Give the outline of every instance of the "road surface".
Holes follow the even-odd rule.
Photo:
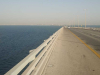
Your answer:
[[[43,64],[41,68],[40,66],[42,62],[42,58],[41,61],[37,66],[36,68],[31,75],[100,75],[100,58],[96,55],[87,47],[77,38],[71,33],[71,31],[77,34],[77,35],[82,37],[81,33],[80,35],[79,35],[77,31],[81,32],[80,28],[79,30],[75,29],[70,29],[70,30],[66,28],[63,28],[63,29],[60,33],[58,37],[55,41],[47,57],[46,58],[47,58]],[[97,33],[98,37],[99,36],[98,34],[100,33]],[[84,30],[83,30],[84,32],[86,31]],[[91,30],[90,32],[92,32]],[[94,33],[96,33],[95,31]],[[45,58],[45,54],[44,57]]]
[[[100,31],[93,30],[89,29],[75,28],[69,28],[71,29],[68,29],[76,35],[87,44],[98,53],[100,54]]]

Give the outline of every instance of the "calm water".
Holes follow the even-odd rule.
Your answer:
[[[3,75],[5,73],[15,65],[26,56],[29,54],[29,50],[34,49],[40,45],[45,39],[49,38],[50,34],[51,35],[60,28],[62,27],[60,26],[0,26],[0,75]]]

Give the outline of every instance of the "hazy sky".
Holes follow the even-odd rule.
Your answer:
[[[80,25],[84,25],[85,23],[85,13],[84,9],[87,9],[86,14],[87,24],[90,25],[100,25],[100,0],[0,0],[0,25],[43,25],[41,24],[46,25],[50,25],[54,24],[59,25],[68,25],[73,23],[78,24],[77,19],[78,21],[78,15],[79,17],[79,23]]]

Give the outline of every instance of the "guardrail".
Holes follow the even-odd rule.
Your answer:
[[[30,74],[34,69],[35,67],[41,59],[42,57],[48,49],[58,35],[62,28],[61,28],[57,31],[51,36],[46,40],[38,47],[36,49],[30,50],[30,54],[27,56],[21,61],[11,69],[4,75],[18,75],[22,70],[23,72],[23,70],[29,63],[29,67],[26,67],[30,69],[26,69],[27,71],[22,74],[25,75],[30,75]],[[36,58],[37,58],[37,59],[36,60]],[[30,65],[30,63],[31,63],[31,64]],[[30,68],[30,66],[31,66],[31,67]]]

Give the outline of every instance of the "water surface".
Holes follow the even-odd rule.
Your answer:
[[[20,61],[26,56],[29,54],[29,50],[37,48],[45,39],[49,38],[49,36],[50,36],[60,28],[62,27],[60,26],[16,26],[18,25],[14,26],[9,26],[5,25],[7,26],[0,26],[0,75],[2,75],[12,68],[15,65]]]

